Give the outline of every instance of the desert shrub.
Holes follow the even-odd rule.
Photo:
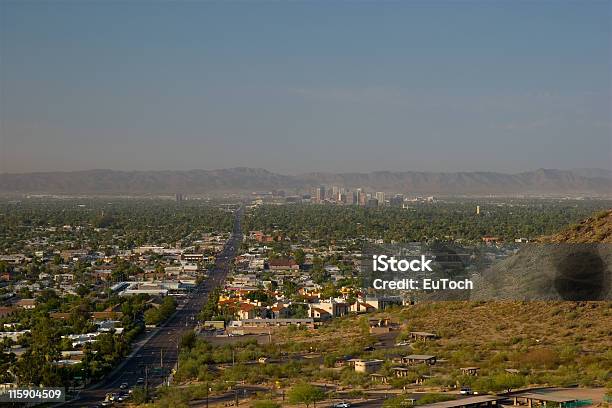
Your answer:
[[[337,360],[337,356],[334,354],[329,353],[331,354],[325,354],[323,362],[325,367],[334,367],[335,364]]]
[[[368,383],[368,376],[363,373],[359,373],[350,368],[346,368],[341,371],[340,380],[344,385],[358,386],[362,386]]]
[[[416,402],[416,405],[424,405],[439,402],[447,401],[456,399],[456,396],[447,394],[425,394],[419,398]]]
[[[256,400],[258,401],[253,401],[250,406],[252,408],[279,408],[282,406],[281,405],[273,401],[269,400]]]
[[[554,350],[547,348],[539,348],[531,350],[519,357],[519,362],[523,365],[528,367],[541,368],[553,368],[558,365],[560,361],[560,357],[558,353]]]

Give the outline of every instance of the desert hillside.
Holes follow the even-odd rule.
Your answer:
[[[579,223],[551,236],[543,237],[535,243],[526,244],[518,253],[496,264],[474,277],[476,290],[472,295],[472,300],[571,300],[575,301],[594,300],[612,300],[612,246],[607,244],[612,242],[612,211],[608,210],[597,214]]]
[[[612,209],[601,212],[591,217],[556,234],[549,236],[543,237],[538,241],[545,243],[612,243]]]

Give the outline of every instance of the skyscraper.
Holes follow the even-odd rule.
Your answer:
[[[366,208],[374,208],[378,207],[379,203],[379,201],[375,198],[368,198],[365,204]]]
[[[361,206],[365,206],[366,204],[367,199],[367,195],[365,191],[364,192],[362,188],[358,188],[356,191],[356,203]]]
[[[403,206],[404,196],[401,194],[395,194],[390,200],[390,205],[394,207],[401,207]]]
[[[356,201],[355,192],[351,191],[347,191],[345,197],[345,201],[347,205],[352,205],[356,203]]]
[[[324,186],[320,186],[315,189],[315,202],[320,203],[322,203],[325,199],[325,188]]]
[[[339,201],[340,188],[337,186],[332,186],[331,192],[331,196],[330,198],[334,201]]]

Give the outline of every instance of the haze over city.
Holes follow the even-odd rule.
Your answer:
[[[612,0],[544,0],[274,1],[264,0],[94,1],[0,0],[0,406],[155,408],[612,408]]]
[[[0,7],[0,172],[66,171],[105,168],[120,170],[173,170],[259,167],[286,175],[317,171],[344,172],[385,170],[404,171],[493,171],[513,173],[541,168],[611,168],[610,120],[611,102],[610,2],[478,2],[334,3],[135,3],[56,3],[3,1]]]

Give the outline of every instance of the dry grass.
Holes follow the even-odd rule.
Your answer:
[[[368,335],[364,316],[337,319],[327,326],[314,331],[300,331],[279,335],[279,345],[293,351],[315,351],[324,355],[334,353],[338,356],[346,355],[379,358],[388,358],[395,355],[416,352],[436,355],[443,361],[431,370],[436,377],[446,379],[441,383],[454,383],[462,376],[458,368],[473,365],[481,368],[481,376],[498,374],[507,368],[519,369],[530,383],[603,385],[609,378],[612,365],[612,302],[433,302],[375,313],[375,316],[390,317],[400,322],[402,326],[398,338],[404,338],[409,331],[427,331],[437,333],[440,338],[434,341],[413,343],[411,349],[393,347],[369,352],[363,352],[363,346],[377,342],[376,337]]]

